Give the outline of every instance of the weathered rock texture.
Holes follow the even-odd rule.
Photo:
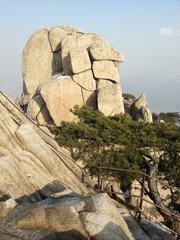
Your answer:
[[[81,106],[85,104],[101,111],[106,115],[111,115],[124,113],[124,108],[121,88],[120,83],[119,64],[124,58],[122,54],[112,47],[102,38],[96,34],[88,33],[83,33],[80,29],[64,26],[58,26],[49,30],[45,29],[39,31],[32,35],[27,44],[24,50],[23,59],[23,72],[24,86],[22,98],[20,102],[22,106],[27,105],[27,115],[32,119],[38,122],[39,125],[44,125],[52,119],[57,126],[62,120],[73,121],[75,118],[69,110],[76,105]],[[102,89],[107,86],[108,89]]]
[[[70,157],[69,151],[57,145],[53,137],[47,134],[47,131],[43,130],[22,114],[9,98],[0,92],[0,196],[0,239],[5,240],[40,240],[44,239],[55,240],[88,240],[92,239],[99,240],[149,240],[147,236],[131,216],[127,212],[126,208],[110,198],[107,194],[95,194],[86,178],[86,186],[82,181],[82,171]],[[43,88],[44,83],[41,87],[40,92]]]
[[[97,194],[86,197],[72,192],[66,194],[55,199],[52,196],[35,204],[18,205],[13,211],[11,211],[7,217],[0,221],[0,239],[7,239],[38,240],[46,239],[53,240],[88,240],[92,239],[97,240],[136,240],[134,239],[143,240],[149,240],[148,237],[132,217],[128,219],[124,219],[124,215],[123,210],[126,208],[109,198],[107,194]],[[131,228],[135,225],[136,229]]]
[[[88,189],[81,183],[82,171],[73,161],[70,157],[68,151],[58,146],[54,139],[47,135],[46,133],[31,122],[2,95],[0,93],[0,174],[0,197],[9,196],[18,201],[27,201],[34,202],[40,199],[44,196],[48,195],[60,190],[62,185],[71,189],[76,192],[83,193],[88,193]]]
[[[16,207],[17,203],[13,198],[8,198],[7,200],[1,201],[0,202],[0,219],[3,218],[5,218],[11,210],[12,210]]]
[[[29,40],[24,50],[23,57],[23,61],[22,70],[24,81],[24,95],[29,95],[30,98],[34,95],[39,84],[51,78],[52,74],[52,66],[53,56],[51,50],[51,49],[48,38],[48,31],[46,28],[35,33]]]
[[[134,120],[141,121],[141,120],[147,122],[153,122],[152,115],[148,107],[148,102],[147,104],[146,96],[143,94],[141,95],[132,103],[131,108],[131,113],[134,119]]]
[[[119,114],[119,110],[124,111],[124,107],[123,109],[120,108],[124,105],[123,104],[122,100],[123,101],[121,97],[122,93],[120,87],[118,83],[115,84],[106,86],[100,89],[99,88],[98,97],[98,109],[102,112],[107,116],[112,115]],[[113,108],[110,107],[113,105]]]

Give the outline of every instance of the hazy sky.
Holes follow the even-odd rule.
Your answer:
[[[69,25],[81,28],[87,32],[94,32],[99,34],[106,38],[113,46],[121,51],[125,56],[125,61],[120,67],[123,92],[129,92],[137,96],[143,92],[146,94],[151,110],[156,111],[180,111],[180,0],[78,0],[31,0],[27,1],[19,0],[14,0],[10,1],[4,0],[0,0],[0,27],[1,31],[0,38],[0,90],[4,91],[13,97],[20,95],[22,87],[21,64],[23,49],[28,39],[33,32],[39,29],[46,28],[50,28],[57,25]]]

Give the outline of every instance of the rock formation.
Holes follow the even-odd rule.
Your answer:
[[[15,209],[10,212],[8,216],[0,221],[0,239],[6,239],[39,240],[43,239],[56,240],[62,240],[66,239],[71,240],[88,240],[92,239],[99,240],[133,240],[137,239],[142,240],[150,240],[149,238],[138,224],[128,212],[125,207],[109,198],[107,194],[98,194],[85,197],[72,191],[56,199],[52,196],[35,204],[18,205]]]
[[[123,55],[113,48],[102,38],[96,34],[84,33],[80,29],[62,26],[58,26],[49,30],[44,29],[34,33],[27,43],[23,55],[23,76],[24,82],[23,95],[21,101],[21,107],[27,106],[27,115],[41,126],[52,120],[58,126],[62,120],[72,121],[76,118],[69,110],[76,105],[80,106],[85,105],[90,106],[101,111],[106,115],[111,115],[124,113],[124,108],[121,88],[120,84],[119,63],[124,59]]]
[[[72,240],[88,240],[92,239],[99,240],[118,240],[133,240],[137,239],[142,240],[150,240],[139,225],[128,212],[126,208],[106,195],[108,194],[94,194],[94,190],[90,186],[86,178],[86,186],[82,181],[82,171],[70,157],[69,151],[63,148],[58,146],[54,139],[45,130],[38,127],[31,121],[24,116],[20,111],[2,92],[0,95],[0,192],[0,240],[40,240],[44,239],[55,240],[65,239]]]
[[[89,193],[88,189],[81,183],[82,175],[82,171],[73,161],[70,157],[70,153],[66,149],[59,147],[55,140],[47,135],[47,133],[40,129],[30,121],[7,100],[5,96],[0,95],[0,173],[0,197],[6,196],[10,196],[14,199],[20,199],[18,200],[34,202],[52,193],[61,189],[61,185],[69,188],[78,193]]]
[[[71,158],[69,150],[59,146],[52,135],[46,127],[42,126],[52,122],[58,126],[62,120],[69,121],[76,121],[75,117],[70,110],[76,105],[82,106],[87,105],[99,110],[107,116],[124,113],[124,105],[120,83],[119,62],[123,62],[123,55],[113,48],[102,38],[96,34],[84,33],[79,29],[63,26],[58,26],[49,30],[45,29],[36,32],[29,40],[24,50],[23,59],[23,92],[19,108],[5,95],[0,91],[0,227],[0,240],[60,240],[82,240],[91,240],[150,240],[146,234],[124,206],[113,200],[106,194],[97,194],[88,178],[84,178],[84,173],[81,167]],[[135,120],[153,121],[144,94],[131,104],[131,112]],[[119,186],[112,184],[112,190],[118,192]],[[116,194],[117,199],[124,199],[123,196]]]
[[[147,104],[146,96],[143,94],[141,95],[132,103],[131,108],[131,115],[133,116],[134,120],[141,121],[149,122],[153,122],[152,115],[148,107],[148,102]]]

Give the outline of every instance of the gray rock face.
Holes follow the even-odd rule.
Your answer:
[[[166,227],[160,224],[159,225],[154,223],[147,220],[141,220],[141,225],[148,234],[150,237],[150,239],[161,240],[175,240],[175,239],[170,233]]]
[[[68,193],[55,199],[49,198],[32,205],[33,204],[20,205],[10,212],[7,218],[0,222],[0,236],[9,235],[15,239],[30,240],[50,239],[59,240],[57,239],[88,240],[93,239],[97,240],[101,239],[104,240],[108,239],[117,240],[135,240],[117,207],[117,203],[109,198],[107,194],[98,194],[87,197],[71,193]],[[137,224],[137,228],[141,228]]]
[[[102,100],[98,105],[98,99],[102,99],[102,97],[97,97],[97,92],[102,88],[107,87],[112,88],[111,92],[118,88],[113,86],[120,82],[119,63],[123,61],[123,55],[115,49],[110,47],[109,43],[104,39],[96,34],[92,33],[84,33],[79,29],[66,26],[58,26],[48,30],[42,30],[32,35],[24,50],[23,59],[23,71],[24,85],[23,96],[21,100],[21,105],[25,110],[27,107],[27,114],[32,120],[36,121],[39,125],[43,125],[49,122],[52,118],[55,124],[59,125],[62,120],[69,121],[75,121],[74,115],[69,111],[76,105],[85,105],[90,106],[101,111],[102,107]],[[116,95],[109,105],[113,103],[117,105],[109,109],[110,114],[124,113],[122,102],[122,95],[121,90]],[[109,99],[109,95],[106,96],[107,91],[103,90],[103,100],[107,108]],[[45,108],[41,107],[45,102]],[[118,106],[120,106],[120,109],[115,110]]]
[[[128,226],[128,227],[130,230],[133,236],[136,240],[150,240],[149,236],[144,232],[143,228],[140,227],[139,224],[132,216],[129,212],[123,205],[119,204],[118,206],[118,210]]]
[[[62,204],[61,206],[60,204],[56,206],[47,206],[49,207],[44,206],[40,206],[33,208],[29,211],[25,217],[18,221],[17,225],[22,229],[27,230],[38,229],[45,230],[51,232],[66,232],[76,230],[79,234],[87,238],[87,234],[84,229],[80,220],[79,215],[75,208],[73,206]]]
[[[114,202],[105,194],[99,194],[93,196],[89,198],[89,203],[86,210],[87,212],[83,213],[83,217],[85,224],[85,226],[89,234],[89,235],[94,237],[94,239],[106,240],[111,239],[134,239],[131,234],[128,230],[128,228],[123,218],[119,212],[118,213],[117,208]]]

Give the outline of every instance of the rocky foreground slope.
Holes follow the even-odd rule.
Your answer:
[[[68,151],[58,146],[54,140],[29,120],[1,93],[0,96],[0,192],[0,240],[34,240],[47,239],[51,240],[62,239],[90,239],[117,240],[149,239],[135,220],[131,217],[126,208],[109,198],[106,194],[93,194],[93,190],[85,186],[81,181],[82,171],[73,161],[68,155]]]
[[[144,95],[133,101],[123,99],[120,82],[119,63],[123,61],[123,55],[109,45],[106,40],[95,34],[85,33],[75,28],[59,26],[49,30],[45,29],[37,32],[30,38],[24,50],[23,59],[23,73],[24,87],[18,108],[7,96],[0,92],[0,240],[75,240],[79,239],[86,240],[94,239],[99,240],[151,240],[124,206],[113,200],[106,193],[96,194],[88,179],[82,182],[84,175],[83,171],[72,159],[68,150],[58,145],[53,137],[43,125],[50,123],[57,125],[63,120],[74,121],[74,116],[70,110],[76,105],[89,105],[107,115],[124,114],[124,102],[129,112],[135,120],[152,121],[152,116],[148,108],[146,99]]]

